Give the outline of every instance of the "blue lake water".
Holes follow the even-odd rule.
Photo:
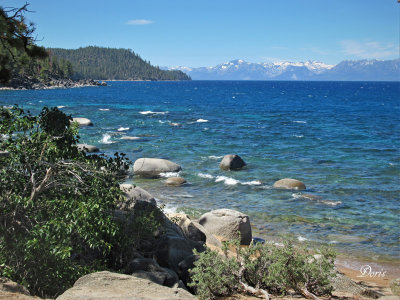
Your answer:
[[[318,243],[332,243],[340,252],[377,260],[398,260],[400,256],[400,146],[400,83],[376,82],[258,82],[236,81],[193,81],[188,82],[110,82],[108,87],[96,87],[34,91],[0,91],[0,105],[18,104],[32,112],[37,112],[44,106],[60,106],[63,111],[76,117],[87,117],[93,121],[94,126],[80,129],[81,142],[99,146],[102,151],[110,155],[117,151],[125,153],[133,161],[141,157],[159,157],[169,159],[181,165],[183,169],[180,173],[190,184],[180,187],[165,187],[164,178],[154,180],[135,178],[129,180],[146,189],[170,209],[182,210],[195,216],[216,208],[232,208],[248,214],[251,218],[255,236],[274,238],[283,232],[298,239]],[[247,168],[236,172],[221,171],[218,166],[223,154],[238,154],[247,162]],[[307,190],[301,192],[276,190],[271,187],[275,181],[286,177],[299,179],[306,184]],[[140,137],[140,140],[125,140],[124,136]],[[304,194],[316,195],[313,199],[305,198]],[[171,126],[178,122],[180,126]]]

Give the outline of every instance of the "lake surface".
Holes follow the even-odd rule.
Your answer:
[[[250,215],[255,236],[274,239],[281,234],[288,234],[301,241],[333,244],[340,252],[375,260],[399,260],[400,256],[400,195],[400,83],[376,82],[258,82],[236,81],[192,81],[188,82],[109,82],[109,87],[96,87],[31,91],[0,91],[0,105],[18,104],[34,113],[38,112],[43,106],[57,106],[66,113],[78,117],[87,117],[93,121],[94,126],[80,129],[81,142],[97,145],[104,153],[124,152],[133,161],[141,157],[157,157],[169,159],[181,165],[183,169],[179,174],[190,183],[181,187],[165,187],[164,178],[154,180],[135,178],[128,180],[146,189],[170,210],[181,210],[196,216],[213,209],[222,208],[235,209]],[[235,172],[221,171],[218,166],[223,154],[240,154],[247,164],[247,168]],[[284,191],[271,188],[275,181],[286,177],[299,179],[307,185],[307,191]],[[137,140],[121,139],[125,136],[141,137]]]

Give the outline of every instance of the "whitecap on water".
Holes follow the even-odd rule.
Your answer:
[[[217,160],[223,158],[223,156],[216,156],[212,155],[207,157],[210,159],[212,159]]]
[[[336,206],[341,204],[343,202],[339,201],[328,201],[322,200],[324,201],[319,201],[322,203],[326,205],[332,206]]]
[[[143,111],[139,112],[140,114],[145,115],[152,114],[156,114],[163,115],[168,113],[168,111],[164,112],[160,112],[146,111]]]
[[[58,109],[61,109],[66,107],[68,106],[64,106],[60,105],[62,106],[57,106]]]
[[[122,131],[126,131],[130,129],[129,127],[121,127],[116,130],[120,132]]]
[[[263,185],[262,184],[261,182],[257,180],[252,180],[254,181],[244,182],[240,184],[245,185],[257,185],[255,186],[259,185]]]
[[[111,144],[115,142],[111,141],[111,135],[106,133],[107,134],[103,134],[102,139],[100,141],[101,143],[106,144]]]
[[[298,121],[293,121],[293,123],[296,123],[305,124],[308,122],[306,121],[296,120]]]
[[[162,177],[166,178],[173,177],[179,177],[180,172],[164,172],[159,174],[161,178]]]
[[[100,111],[110,111],[110,109],[106,108],[99,108]]]
[[[305,136],[303,135],[293,135],[294,137],[299,138],[303,138]]]
[[[224,176],[217,176],[215,182],[223,182],[228,185],[235,185],[239,183],[240,183],[240,181],[233,178],[228,177]]]
[[[215,177],[209,174],[202,173],[198,173],[197,175],[202,178],[211,179],[212,179],[214,178]]]
[[[209,122],[209,121],[205,119],[201,119],[201,118],[195,121],[198,123],[202,123]]]

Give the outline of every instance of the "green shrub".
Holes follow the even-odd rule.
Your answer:
[[[200,299],[213,299],[220,296],[226,296],[243,292],[264,295],[270,294],[277,295],[285,295],[288,291],[292,290],[310,298],[316,295],[330,295],[332,291],[329,279],[334,275],[334,264],[335,254],[331,248],[323,247],[314,253],[304,246],[294,246],[292,241],[288,239],[280,246],[273,244],[257,244],[243,249],[238,241],[224,244],[224,256],[215,251],[208,250],[202,253],[194,252],[199,258],[195,263],[195,267],[191,270],[192,280],[191,286],[195,288]],[[234,247],[234,253],[228,251],[228,247]]]
[[[0,108],[0,151],[8,151],[9,155],[0,157],[0,274],[26,286],[33,294],[50,297],[55,296],[69,287],[82,275],[96,270],[117,269],[124,264],[124,259],[129,260],[129,252],[141,236],[141,231],[155,220],[152,216],[143,217],[134,224],[130,224],[130,229],[136,233],[134,238],[124,235],[127,225],[122,222],[117,222],[113,214],[117,204],[122,198],[116,174],[123,168],[128,168],[127,161],[122,153],[110,158],[100,155],[89,155],[77,150],[78,135],[78,126],[67,116],[56,108],[50,109],[44,108],[39,116],[32,116],[16,106],[12,109]]]

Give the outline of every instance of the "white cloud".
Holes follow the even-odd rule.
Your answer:
[[[153,21],[144,19],[132,19],[134,20],[130,20],[125,23],[128,25],[146,25],[154,23]]]
[[[400,55],[399,54],[399,48],[395,46],[395,45],[391,43],[385,44],[379,42],[373,41],[362,42],[353,40],[344,40],[340,42],[342,47],[342,51],[344,54],[366,59],[382,59]]]

